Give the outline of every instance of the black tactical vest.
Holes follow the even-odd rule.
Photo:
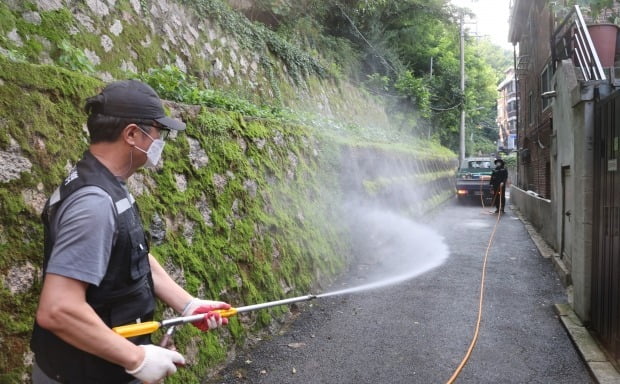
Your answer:
[[[85,186],[98,186],[110,195],[115,207],[115,216],[118,235],[112,251],[107,271],[99,287],[90,285],[87,290],[87,301],[107,325],[111,327],[142,321],[152,320],[155,306],[155,298],[148,256],[149,249],[136,204],[117,179],[87,150],[81,160],[47,202],[42,217],[45,230],[44,255],[44,272],[47,266],[54,244],[50,237],[50,225],[59,206],[70,194]],[[132,376],[127,374],[123,368],[73,347],[50,332],[40,327],[35,321],[31,345],[37,364],[47,376],[62,383],[126,383],[136,379]],[[151,344],[149,335],[135,337],[130,340],[136,344]]]

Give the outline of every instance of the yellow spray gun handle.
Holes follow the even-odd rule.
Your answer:
[[[162,322],[152,321],[125,325],[112,328],[116,333],[126,338],[153,333],[161,327],[164,326],[164,327],[182,324],[189,322],[199,321],[204,314],[198,314],[190,316],[169,319]],[[235,308],[231,308],[229,309],[215,310],[211,312],[216,312],[220,314],[220,316],[228,318],[236,315],[239,311]]]
[[[112,329],[123,337],[132,337],[151,333],[162,327],[169,327],[203,320],[205,314],[195,314],[191,315],[164,320],[162,322],[152,321],[116,327]],[[285,299],[264,303],[235,308],[213,310],[212,312],[218,312],[220,316],[228,318],[236,315],[240,313],[244,313],[266,308],[282,305],[311,300],[317,298],[316,294]]]
[[[235,316],[238,312],[236,308],[232,308],[232,307],[228,309],[222,309],[214,310],[213,312],[219,313],[221,317],[225,317],[227,318]]]
[[[156,321],[148,321],[150,322],[145,322],[120,326],[112,328],[115,332],[124,337],[127,338],[153,333],[154,332],[161,327],[161,323]]]

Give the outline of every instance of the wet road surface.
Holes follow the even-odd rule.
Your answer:
[[[357,293],[321,298],[304,304],[296,320],[277,335],[262,341],[248,351],[238,351],[236,358],[216,376],[205,380],[209,384],[222,383],[331,383],[446,383],[463,359],[472,340],[477,317],[483,260],[497,217],[489,214],[489,210],[472,205],[464,206],[452,201],[424,219],[424,223],[442,236],[449,249],[449,256],[443,264],[417,277],[398,284]],[[472,354],[455,383],[544,383],[581,384],[593,382],[588,372],[553,310],[553,304],[567,302],[566,293],[556,274],[550,261],[541,257],[520,220],[507,208],[507,214],[500,219],[488,257],[481,327],[478,340]],[[365,283],[364,274],[367,268],[357,267],[326,291],[334,291]]]

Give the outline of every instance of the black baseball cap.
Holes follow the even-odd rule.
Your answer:
[[[504,164],[505,166],[505,163],[503,159],[499,158],[497,158],[494,162],[494,164],[498,165],[496,164],[501,163],[503,167]]]
[[[160,124],[165,128],[179,131],[185,130],[186,126],[182,121],[166,116],[161,100],[157,94],[149,85],[137,80],[123,80],[110,83],[103,89],[99,95],[92,97],[87,100],[87,110],[91,113],[99,113],[103,115],[125,118],[133,118],[143,120],[153,120]]]

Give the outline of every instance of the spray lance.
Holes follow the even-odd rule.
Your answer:
[[[151,321],[121,326],[111,328],[118,334],[126,338],[153,333],[160,328],[169,328],[166,336],[170,337],[175,327],[183,324],[195,322],[203,319],[206,314],[199,314],[179,317],[167,319],[160,322],[156,321]],[[220,314],[220,316],[228,318],[241,313],[249,312],[276,306],[312,300],[318,297],[315,295],[307,295],[286,299],[240,307],[223,310],[222,309],[212,311]]]

